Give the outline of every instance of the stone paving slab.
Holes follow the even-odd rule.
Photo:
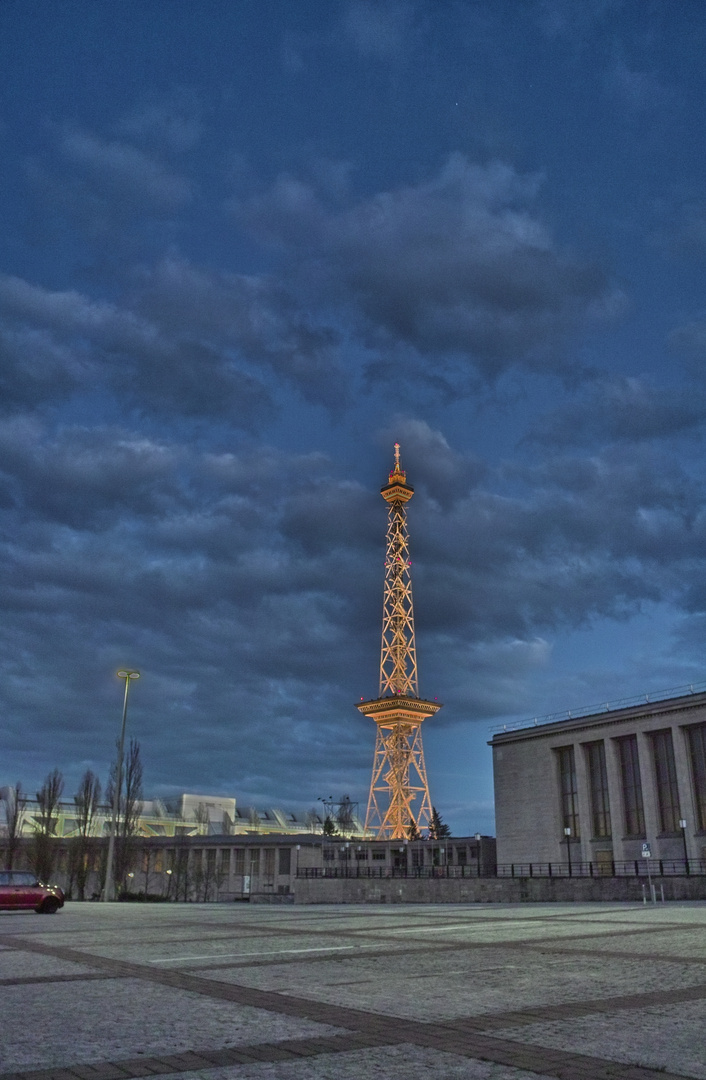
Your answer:
[[[2,1070],[37,1068],[115,1059],[137,1054],[154,1055],[169,1047],[170,1052],[205,1049],[216,1046],[247,1045],[279,1039],[337,1033],[337,1029],[308,1020],[269,1013],[247,1006],[212,1000],[180,990],[131,979],[106,979],[83,984],[75,983],[69,988],[57,988],[57,994],[47,997],[46,987],[22,986],[3,988],[1,1018],[3,1031],[12,1032],[11,1040],[3,1039]]]
[[[8,948],[0,952],[0,981],[17,977],[42,976],[54,974],[73,975],[91,973],[94,969],[89,965],[70,961],[58,960],[52,957],[24,952],[19,952]]]
[[[668,1068],[677,1059],[681,1071],[700,1080],[706,1080],[706,1000],[668,1005],[647,1006],[640,1014],[636,1023],[633,1016],[628,1024],[623,1016],[602,1015],[598,1017],[574,1016],[569,1024],[556,1021],[525,1025],[516,1028],[494,1029],[492,1034],[526,1044],[531,1043],[543,1047],[600,1055],[609,1047],[611,1058],[619,1062],[633,1063],[659,1070]]]
[[[706,966],[698,956],[664,955],[658,963],[650,950],[630,950],[630,943],[659,942],[659,952],[706,935],[706,905],[553,905],[356,908],[274,909],[224,905],[167,905],[157,910],[128,905],[69,905],[54,919],[0,919],[0,950],[49,965],[43,978],[68,978],[61,965],[93,972],[95,980],[60,985],[49,995],[46,985],[3,985],[0,1024],[11,1008],[8,1045],[16,1054],[27,1024],[42,1032],[45,1067],[0,1064],[0,1080],[124,1080],[141,1076],[223,1079],[290,1077],[294,1080],[358,1077],[470,1077],[485,1080],[527,1080],[535,1075],[571,1080],[663,1080],[687,1076],[705,1080],[699,1048],[706,1000]],[[74,1001],[78,1007],[60,1017],[66,1032],[83,1013],[88,1022],[69,1046],[59,1021],[52,1027],[49,1003]],[[238,968],[217,968],[232,941],[247,949],[254,939],[267,956],[240,959]],[[203,953],[215,952],[214,969],[195,970],[191,959],[164,966],[154,960],[193,954],[203,941]],[[330,951],[336,943],[358,945],[353,955]],[[675,1015],[683,1019],[678,1038],[668,1039]],[[294,961],[291,948],[309,949]]]
[[[380,958],[370,957],[330,958],[303,963],[242,969],[200,970],[200,974],[219,981],[286,993],[356,1009],[364,1001],[367,1009],[422,1022],[550,1004],[578,1001],[591,997],[622,995],[649,991],[662,992],[706,984],[706,968],[685,964],[650,964],[590,957],[556,956],[550,953],[510,957],[487,949],[482,954],[440,955],[411,953]],[[405,994],[391,997],[388,986],[395,981],[405,986]]]

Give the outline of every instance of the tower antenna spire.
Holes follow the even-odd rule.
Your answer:
[[[375,753],[366,818],[366,828],[375,831],[379,839],[402,839],[430,825],[432,812],[421,737],[421,722],[441,709],[440,703],[427,701],[419,697],[410,558],[406,505],[415,493],[400,465],[400,444],[394,443],[394,466],[380,492],[388,505],[388,513],[379,690],[379,698],[357,705],[360,711],[375,721],[377,728]]]

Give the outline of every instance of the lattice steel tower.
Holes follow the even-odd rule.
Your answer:
[[[406,505],[415,491],[406,481],[406,473],[400,468],[400,446],[395,442],[395,464],[381,492],[389,507],[388,516],[379,694],[378,699],[358,704],[357,708],[377,724],[376,745],[366,819],[366,828],[375,831],[378,838],[401,839],[407,838],[413,825],[420,831],[430,825],[432,811],[422,745],[421,723],[441,708],[441,704],[419,698]]]

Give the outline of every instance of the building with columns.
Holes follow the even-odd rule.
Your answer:
[[[498,864],[582,862],[596,866],[639,859],[646,843],[654,860],[706,860],[706,692],[692,693],[629,705],[552,722],[535,723],[495,734],[490,742],[493,758]]]

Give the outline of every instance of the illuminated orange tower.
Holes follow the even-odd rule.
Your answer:
[[[375,832],[379,839],[405,839],[414,827],[420,831],[429,827],[432,813],[421,735],[421,723],[441,709],[441,704],[421,699],[419,695],[406,507],[414,492],[400,466],[400,445],[395,443],[395,465],[380,492],[388,504],[387,548],[386,552],[379,695],[378,699],[358,704],[357,708],[377,724],[376,745],[365,827]]]

